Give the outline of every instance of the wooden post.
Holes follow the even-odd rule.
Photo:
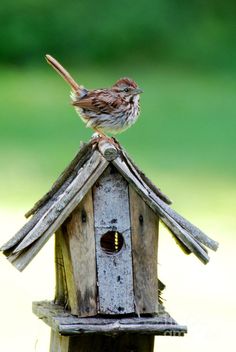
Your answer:
[[[50,348],[50,352],[149,352],[153,351],[154,345],[154,336],[150,335],[130,334],[126,334],[117,336],[95,335],[81,335],[80,337],[74,336],[62,336],[52,331],[51,338]]]

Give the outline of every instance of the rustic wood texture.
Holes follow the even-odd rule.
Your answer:
[[[67,336],[62,336],[52,331],[51,336],[51,341],[50,352],[137,352],[152,352],[154,347],[154,336],[150,335],[129,334],[125,334],[117,336],[96,335],[92,337],[88,335],[74,336],[71,337]]]
[[[105,140],[101,140],[98,144],[98,148],[100,152],[105,158],[106,160],[111,161],[115,159],[118,155],[118,151],[116,147],[112,144]]]
[[[61,305],[66,306],[68,301],[68,291],[66,281],[65,269],[63,256],[62,251],[61,236],[63,236],[62,232],[61,234],[61,229],[59,229],[55,234],[55,272],[56,280],[55,295],[54,302]]]
[[[67,292],[67,300],[64,305],[64,307],[66,307],[71,310],[72,314],[76,314],[79,309],[79,304],[77,290],[76,284],[74,279],[74,275],[71,258],[69,244],[69,240],[67,234],[61,229],[57,234],[60,243],[63,259],[65,273],[65,277]]]
[[[76,317],[59,305],[55,305],[53,302],[44,301],[42,302],[33,302],[33,313],[41,319],[55,331],[62,335],[68,336],[72,336],[84,334],[104,334],[112,336],[128,333],[132,334],[135,333],[156,335],[183,336],[187,331],[186,326],[180,325],[167,313],[165,312],[156,316],[150,317],[132,317],[120,318],[114,317],[106,318],[97,316],[95,317],[82,318]]]
[[[134,312],[133,282],[132,267],[130,219],[129,210],[129,204],[128,185],[124,178],[118,173],[114,167],[109,166],[93,187],[94,211],[94,219],[96,243],[96,254],[98,278],[99,304],[99,312],[106,314],[122,314]],[[108,254],[102,249],[100,242],[103,235],[109,231],[117,231],[122,234],[124,241],[123,247],[118,253]]]
[[[192,234],[195,238],[197,240],[209,248],[213,250],[217,250],[218,246],[218,242],[217,242],[210,238],[194,225],[177,213],[172,209],[165,204],[172,204],[168,197],[161,192],[161,190],[156,187],[135,164],[128,156],[124,149],[122,149],[122,158],[125,162],[131,173],[133,173],[140,183],[148,190],[148,188],[159,198],[160,202],[160,203],[170,216],[172,216],[181,226]]]
[[[133,186],[137,192],[144,200],[154,211],[158,215],[159,215],[164,224],[169,228],[171,232],[178,240],[181,243],[186,247],[193,253],[205,264],[209,261],[209,257],[206,250],[197,239],[193,237],[192,233],[190,233],[183,228],[181,226],[169,213],[170,208],[148,188],[143,186],[141,182],[135,176],[130,170],[125,162],[118,156],[112,163],[114,164],[128,182],[133,185]],[[177,219],[179,215],[171,209],[172,215],[174,212]]]
[[[3,251],[4,255],[9,256],[7,255],[11,254],[20,241],[28,234],[41,218],[51,206],[53,204],[53,200],[51,200],[43,206],[18,232],[6,243],[1,247],[1,251]]]
[[[66,169],[59,177],[55,182],[50,191],[45,194],[35,205],[32,209],[27,212],[28,217],[30,213],[34,214],[32,218],[16,233],[17,234],[1,247],[1,251],[7,252],[16,246],[29,232],[37,223],[41,218],[48,210],[54,202],[65,190],[74,178],[78,171],[91,156],[92,152],[91,145],[89,144],[85,144],[70,164]]]
[[[157,268],[158,237],[158,218],[153,211],[142,199],[137,193],[132,186],[129,186],[130,210],[132,229],[132,247],[133,269],[135,304],[136,314],[158,313],[158,291]]]
[[[23,270],[53,234],[61,225],[79,203],[108,165],[108,163],[106,159],[102,157],[100,153],[95,151],[91,158],[82,169],[80,169],[77,176],[60,197],[53,204],[47,212],[38,222],[35,226],[20,243],[14,250],[12,254],[8,258],[18,270]],[[37,243],[33,246],[30,245],[37,241]]]
[[[93,210],[92,191],[90,189],[82,201],[72,213],[65,223],[62,226],[63,237],[65,244],[62,250],[63,256],[65,263],[65,272],[67,283],[69,304],[71,309],[72,314],[80,316],[89,316],[97,314],[97,288],[96,267],[95,246],[94,227]]]
[[[89,189],[100,175],[102,170],[103,171],[106,167],[108,163],[96,150],[92,156],[86,164],[85,167],[80,169],[76,177],[68,187],[42,218],[38,222],[35,226],[22,241],[16,248],[13,253],[20,251],[27,247],[33,242],[39,238],[55,221],[58,217],[62,217],[63,210],[65,210],[68,206],[68,211],[64,211],[66,216],[64,216],[62,222],[63,222],[73,209],[77,204],[77,199],[76,195],[80,194],[80,191],[83,190],[83,197]],[[92,179],[89,185],[89,179]],[[73,206],[70,205],[73,201]],[[98,173],[95,172],[99,169]]]

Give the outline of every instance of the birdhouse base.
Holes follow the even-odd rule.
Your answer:
[[[81,318],[73,315],[62,306],[49,301],[41,301],[39,302],[33,302],[33,313],[61,335],[65,335],[66,336],[71,335],[92,334],[90,333],[99,334],[114,335],[128,333],[135,333],[159,335],[172,336],[183,336],[187,331],[187,326],[178,325],[176,321],[166,312],[159,315],[148,317],[110,317],[98,316]]]

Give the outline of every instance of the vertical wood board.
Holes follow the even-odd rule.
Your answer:
[[[97,312],[97,295],[96,272],[95,247],[94,230],[93,205],[92,198],[92,192],[90,189],[83,200],[72,213],[63,226],[63,231],[67,238],[73,276],[75,291],[76,289],[77,306],[73,313],[79,316],[86,316],[95,315]]]
[[[77,315],[78,309],[78,304],[77,291],[74,278],[70,252],[68,240],[68,236],[65,227],[64,229],[63,226],[57,231],[56,235],[60,244],[63,258],[64,267],[65,273],[65,277],[67,292],[67,302],[65,302],[65,306],[66,308],[71,310],[71,313]],[[56,288],[56,293],[58,290],[58,288]]]
[[[137,193],[132,186],[129,186],[131,220],[132,228],[132,244],[133,266],[134,287],[135,303],[136,312],[139,314],[153,313],[158,312],[158,291],[157,268],[158,225],[159,220],[157,216],[153,211],[142,199]]]
[[[55,299],[55,303],[60,305],[67,306],[66,305],[68,301],[68,292],[67,288],[65,270],[63,257],[61,245],[61,230],[59,229],[55,234],[55,272],[56,278]]]
[[[129,203],[128,186],[127,182],[117,171],[114,167],[109,166],[95,184],[93,188],[94,210],[95,231],[96,245],[96,253],[98,280],[99,312],[105,314],[124,314],[134,312],[133,282],[132,265],[131,240]],[[114,230],[122,234],[124,241],[123,247],[118,253],[108,254],[102,249],[100,244],[101,238],[106,232]]]

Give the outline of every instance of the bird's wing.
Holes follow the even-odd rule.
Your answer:
[[[97,91],[92,91],[87,94],[83,97],[73,102],[73,106],[77,106],[83,109],[96,112],[96,113],[100,113],[111,114],[122,102],[122,98],[107,91],[101,90],[95,90]]]

